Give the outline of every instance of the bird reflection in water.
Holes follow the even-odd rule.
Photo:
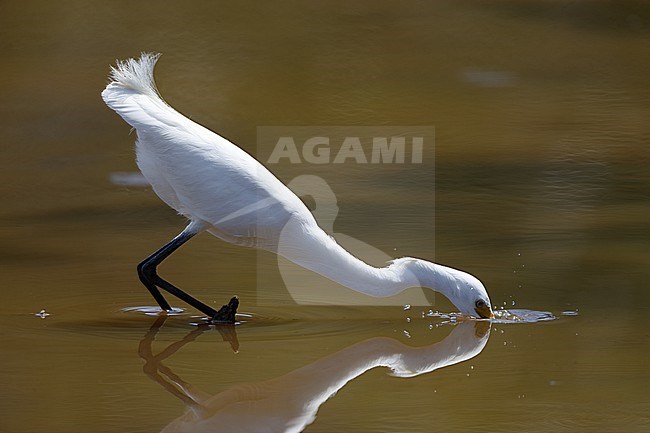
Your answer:
[[[484,349],[489,337],[490,322],[469,320],[459,323],[445,339],[432,345],[421,347],[409,347],[391,338],[379,337],[367,339],[279,377],[257,383],[238,384],[213,396],[184,381],[162,362],[187,344],[193,341],[210,327],[199,326],[179,341],[171,344],[155,356],[152,350],[152,344],[166,317],[160,316],[140,343],[139,354],[145,361],[144,371],[147,375],[185,403],[186,407],[185,413],[168,424],[162,432],[299,432],[314,421],[319,407],[350,381],[367,371],[376,367],[387,367],[392,370],[392,375],[399,377],[413,377],[468,360],[478,355]],[[238,347],[234,327],[219,328],[225,340],[230,342],[234,351]]]

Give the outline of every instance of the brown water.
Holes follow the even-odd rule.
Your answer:
[[[44,2],[0,2],[0,141],[2,148],[0,249],[0,432],[254,431],[254,426],[301,431],[650,431],[648,302],[650,207],[648,164],[650,8],[644,2],[568,2],[308,3]],[[275,257],[226,244],[206,234],[195,238],[161,267],[162,274],[199,298],[219,305],[235,292],[241,298],[242,323],[234,328],[205,329],[193,310],[164,319],[125,309],[154,305],[135,275],[135,264],[180,231],[185,222],[162,204],[148,188],[111,183],[111,173],[136,171],[129,128],[99,98],[111,62],[147,50],[164,52],[157,69],[158,89],[174,107],[261,157],[269,155],[274,142],[265,140],[257,127],[295,125],[371,127],[420,125],[435,128],[435,141],[426,142],[422,164],[271,166],[287,182],[302,173],[321,176],[334,192],[339,214],[331,221],[336,238],[377,258],[415,255],[462,268],[482,278],[496,306],[555,313],[557,320],[531,323],[450,322],[445,314],[454,308],[438,295],[433,306],[327,306],[311,295],[312,280],[295,279]],[[290,285],[304,285],[304,298],[297,303]]]

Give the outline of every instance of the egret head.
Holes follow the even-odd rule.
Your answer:
[[[401,289],[417,285],[432,289],[448,298],[459,310],[461,314],[479,318],[493,318],[491,303],[487,292],[482,282],[469,273],[421,259],[406,257],[392,261],[390,269],[399,275],[402,285]]]
[[[472,275],[458,270],[453,269],[452,274],[457,290],[451,291],[449,298],[460,311],[462,314],[485,319],[494,317],[492,312],[491,303],[487,292],[482,282]]]

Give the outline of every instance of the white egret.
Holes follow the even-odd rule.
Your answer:
[[[189,220],[189,225],[176,237],[137,266],[140,279],[163,309],[168,311],[172,308],[157,288],[161,288],[196,308],[217,322],[234,322],[238,300],[234,298],[218,312],[158,276],[156,268],[165,258],[198,233],[206,231],[227,242],[272,251],[303,267],[329,278],[355,291],[378,297],[389,296],[414,286],[427,287],[444,295],[465,315],[487,318],[492,316],[490,300],[482,283],[475,277],[462,271],[416,258],[399,258],[380,268],[371,266],[351,255],[318,226],[312,214],[302,201],[266,168],[250,155],[231,142],[180,114],[161,98],[155,85],[153,71],[160,54],[143,53],[140,58],[120,61],[111,69],[110,82],[102,93],[104,102],[137,131],[136,150],[137,164],[157,195],[167,204]]]

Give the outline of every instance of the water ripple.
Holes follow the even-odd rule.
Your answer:
[[[508,310],[504,309],[494,311],[494,319],[492,319],[492,323],[504,324],[517,323],[532,323],[550,321],[557,319],[557,318],[553,313],[546,311],[538,311],[523,309],[512,309]]]

